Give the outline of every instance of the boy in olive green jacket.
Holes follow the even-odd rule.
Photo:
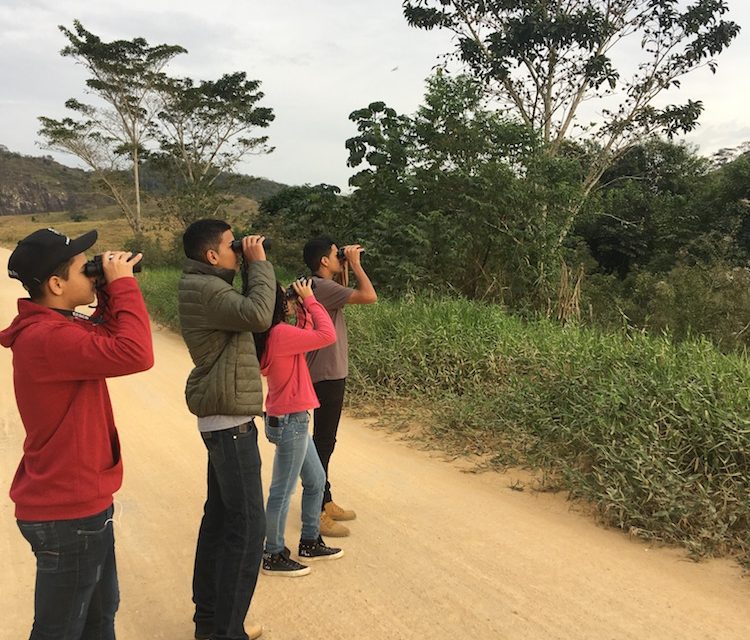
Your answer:
[[[239,640],[258,637],[263,631],[259,626],[245,630],[244,623],[257,580],[263,549],[265,523],[256,428],[252,417],[262,413],[262,388],[252,332],[263,332],[270,326],[275,302],[275,278],[272,265],[266,261],[261,235],[242,238],[242,252],[247,270],[246,296],[231,285],[240,267],[240,257],[233,249],[234,236],[229,225],[224,221],[207,219],[190,224],[183,237],[186,260],[179,286],[179,314],[182,333],[195,366],[189,375],[185,391],[188,407],[197,417],[198,428],[208,452],[208,491],[198,537],[193,580],[193,599],[195,606],[196,639]]]

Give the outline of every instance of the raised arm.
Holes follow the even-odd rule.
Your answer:
[[[361,256],[362,250],[360,245],[349,245],[344,248],[347,263],[351,268],[357,279],[357,286],[348,300],[347,304],[372,304],[377,302],[377,294],[371,281],[361,265]]]

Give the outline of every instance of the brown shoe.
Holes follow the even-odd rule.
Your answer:
[[[336,521],[348,521],[356,519],[356,513],[352,510],[344,509],[332,501],[330,501],[324,504],[324,510],[330,518]]]
[[[335,521],[325,512],[321,512],[320,521],[320,535],[328,537],[344,537],[349,536],[350,532],[347,527]]]

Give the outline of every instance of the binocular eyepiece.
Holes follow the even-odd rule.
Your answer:
[[[103,254],[95,255],[95,256],[84,264],[84,274],[88,277],[95,277],[100,278],[104,276],[103,263]],[[133,266],[133,272],[137,273],[141,271],[143,259]],[[140,252],[136,250],[131,252],[131,258]]]
[[[231,242],[231,249],[236,252],[242,252],[242,239],[237,239]],[[264,250],[267,251],[271,249],[272,243],[270,238],[265,238],[262,243]]]

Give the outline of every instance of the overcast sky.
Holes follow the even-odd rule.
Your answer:
[[[401,0],[246,0],[242,2],[223,0],[169,2],[165,0],[93,1],[67,0],[0,0],[0,142],[13,151],[40,156],[37,116],[63,117],[65,99],[83,96],[84,71],[58,52],[67,42],[56,26],[80,19],[86,28],[106,40],[143,36],[151,43],[181,44],[189,53],[175,59],[168,68],[171,74],[211,80],[231,71],[246,71],[249,77],[261,80],[266,97],[263,104],[273,108],[276,118],[267,132],[276,151],[268,156],[251,156],[238,170],[289,184],[326,182],[344,187],[352,171],[346,167],[345,139],[356,133],[348,113],[375,100],[384,100],[399,112],[411,113],[420,105],[425,81],[440,54],[452,49],[449,34],[410,29],[401,14]],[[750,139],[748,64],[750,57],[750,1],[729,0],[733,19],[745,28],[721,58],[716,76],[705,69],[685,81],[679,97],[703,100],[705,107],[701,128],[688,138],[706,154]],[[72,157],[54,154],[58,160],[74,165]]]

